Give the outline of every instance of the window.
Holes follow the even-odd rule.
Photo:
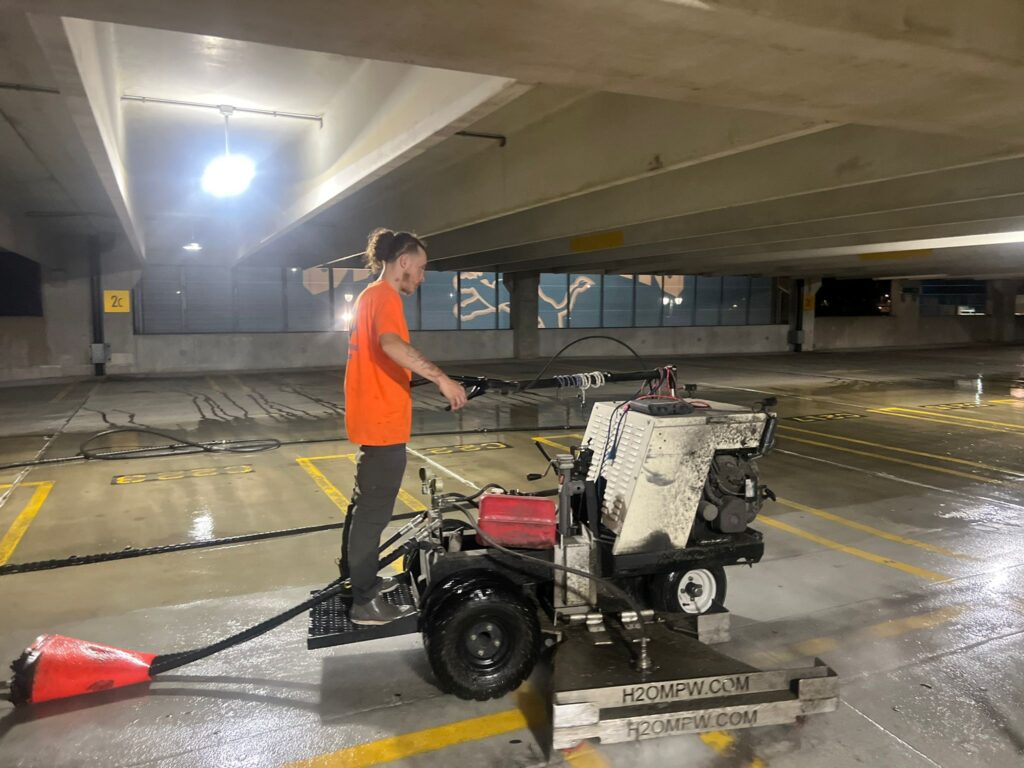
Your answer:
[[[349,329],[357,298],[375,277],[367,270],[340,268],[177,266],[148,264],[137,289],[137,325],[141,333],[312,332]],[[771,278],[638,275],[560,274],[540,274],[538,290],[538,328],[613,328],[765,324],[773,322],[776,287]],[[403,296],[404,313],[410,331],[510,329],[510,296],[500,272],[428,272],[416,295]],[[956,306],[961,314],[985,312],[985,283],[961,280],[954,285],[935,286],[929,294],[934,306]]]
[[[668,275],[663,278],[663,295],[661,301],[664,326],[692,326],[694,322],[694,280],[692,276],[674,275]]]
[[[460,299],[459,304],[459,321],[461,329],[493,329],[497,328],[498,308],[496,272],[462,272],[459,276]]]
[[[601,275],[571,274],[569,278],[569,309],[568,313],[569,327],[578,328],[593,328],[601,326]]]
[[[230,269],[226,267],[199,267],[189,266],[183,268],[184,289],[183,294],[184,322],[184,331],[191,333],[218,332],[228,332],[233,331],[234,304]]]
[[[921,316],[944,316],[985,315],[987,311],[987,285],[984,281],[972,280],[932,280],[920,282],[920,290],[919,311]]]
[[[538,292],[538,327],[543,328],[555,328],[566,327],[566,319],[568,300],[568,275],[543,273],[540,277]]]
[[[456,309],[457,273],[449,272],[431,272],[427,271],[424,283],[420,287],[421,329],[426,330],[454,330],[458,328],[458,317]]]
[[[877,316],[889,314],[891,310],[890,281],[886,280],[824,278],[815,298],[815,315],[820,316]]]
[[[0,316],[35,316],[39,317],[43,316],[42,295],[42,279],[41,268],[38,263],[12,252],[0,249]]]
[[[284,294],[281,268],[275,267],[260,267],[256,268],[239,268],[234,271],[236,329],[241,332],[280,332],[284,330]]]
[[[333,268],[332,273],[334,308],[334,329],[346,331],[350,329],[351,322],[356,300],[363,290],[372,282],[373,276],[370,270],[362,269]],[[408,311],[408,301],[405,307]],[[414,328],[410,322],[409,327]]]
[[[743,325],[747,324],[750,284],[750,279],[746,277],[723,277],[722,282],[722,294],[721,325]]]
[[[329,272],[328,268],[318,267],[306,269],[292,267],[285,270],[286,330],[291,331],[324,331],[331,330],[333,325],[331,314],[331,296]]]
[[[631,327],[633,323],[634,291],[634,279],[632,275],[604,275],[602,288],[603,294],[602,327]]]
[[[661,276],[639,275],[636,278],[635,299],[635,323],[637,327],[661,326],[663,301]]]
[[[771,324],[773,320],[773,288],[771,278],[750,278],[750,291],[749,310],[747,322],[752,325],[764,325]]]
[[[716,277],[701,277],[696,277],[696,294],[695,325],[702,326],[715,326],[721,324],[722,278]]]
[[[182,269],[177,266],[161,266],[151,265],[146,267],[140,289],[142,318],[140,329],[142,333],[164,334],[169,333],[180,333],[184,331]]]
[[[511,325],[510,321],[511,317],[510,308],[510,295],[506,286],[505,286],[502,273],[497,273],[496,279],[498,290],[498,329],[509,329]]]

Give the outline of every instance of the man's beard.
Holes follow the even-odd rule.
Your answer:
[[[416,288],[416,284],[411,272],[403,272],[399,282],[399,290],[406,295],[411,295],[415,294]]]

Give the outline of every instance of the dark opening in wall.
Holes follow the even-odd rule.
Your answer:
[[[0,316],[42,316],[42,279],[41,268],[39,264],[12,252],[0,249]]]
[[[877,316],[891,314],[891,280],[857,279],[844,279],[824,278],[816,297],[815,316]]]

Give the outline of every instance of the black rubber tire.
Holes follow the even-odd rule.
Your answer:
[[[541,635],[535,607],[527,597],[513,588],[484,583],[442,600],[429,616],[424,617],[423,639],[428,659],[441,690],[463,699],[480,701],[500,697],[516,689],[532,672],[540,651]],[[482,649],[484,658],[476,656]]]
[[[696,615],[706,613],[714,608],[724,606],[727,589],[727,580],[723,566],[713,566],[697,565],[679,571],[653,576],[649,584],[649,589],[652,602],[658,610],[669,612]],[[695,610],[693,605],[682,605],[679,599],[679,584],[693,571],[701,571],[710,575],[714,585],[714,592],[708,605],[699,610]]]

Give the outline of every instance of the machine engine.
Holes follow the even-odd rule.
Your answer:
[[[726,403],[701,401],[698,408],[683,400],[669,399],[662,401],[596,402],[582,443],[594,452],[588,477],[599,488],[602,524],[614,536],[613,555],[650,554],[687,548],[693,534],[699,536],[709,529],[716,533],[742,533],[760,510],[764,494],[771,492],[759,486],[755,458],[769,450],[774,439],[775,417],[764,408],[754,410]]]
[[[712,530],[722,533],[742,533],[762,509],[763,497],[758,481],[758,470],[753,458],[734,453],[719,453],[712,458],[704,488],[703,496],[698,506],[699,516]]]

